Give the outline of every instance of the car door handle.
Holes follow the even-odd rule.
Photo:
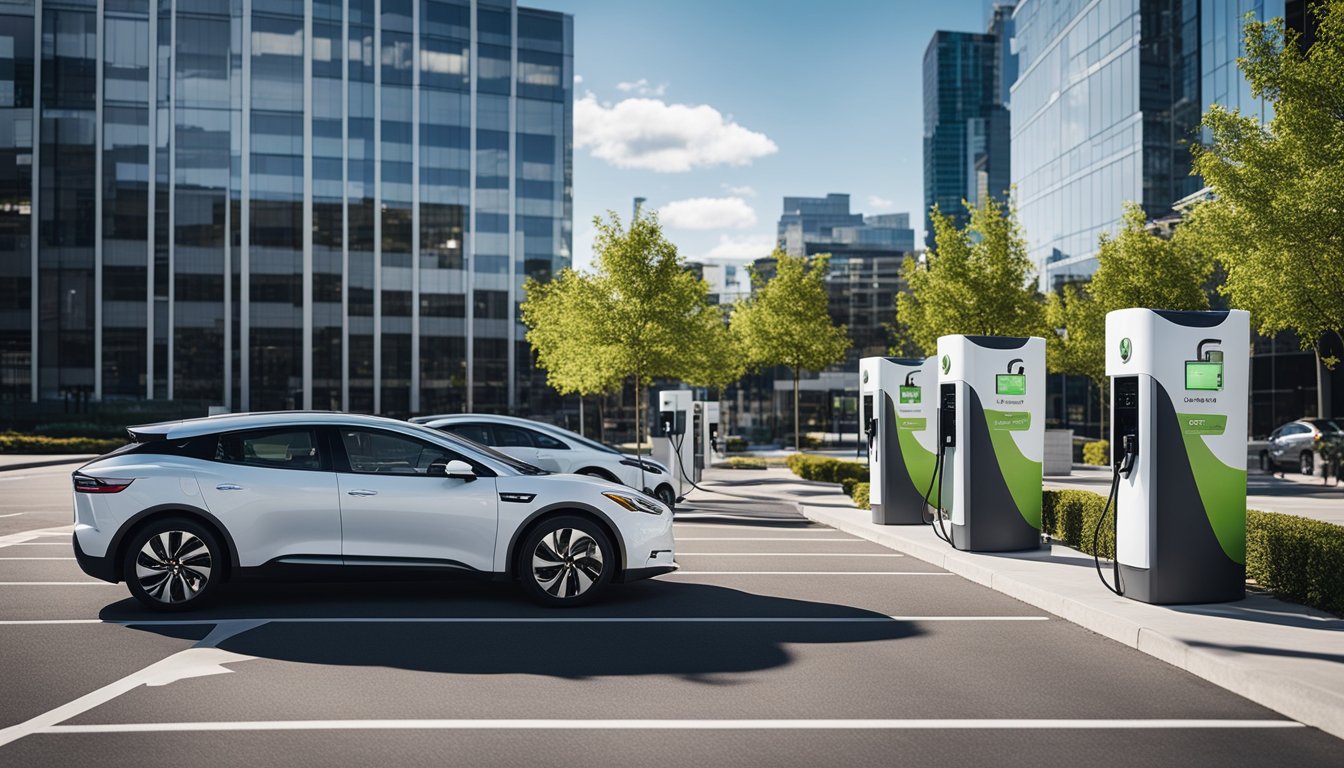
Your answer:
[[[368,489],[354,489],[347,492],[348,495],[362,497],[373,496],[377,495],[377,491]]]
[[[216,486],[216,489],[220,491],[232,491],[243,490],[243,486],[232,483],[221,483]]]

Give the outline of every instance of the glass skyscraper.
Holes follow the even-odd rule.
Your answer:
[[[1001,201],[1007,200],[1010,185],[1009,118],[1007,106],[1008,90],[1016,76],[1017,59],[1009,45],[1012,34],[1012,3],[992,3],[987,33],[936,31],[926,49],[923,62],[924,168],[924,208],[926,245],[935,246],[930,209],[936,204],[942,213],[963,226],[969,217],[962,201],[976,205],[988,196]]]
[[[571,261],[572,18],[496,0],[38,0],[0,3],[0,386],[8,399],[159,399],[242,410],[328,408],[392,414],[469,409],[527,412],[550,396],[533,368],[516,311],[525,277],[546,278]]]

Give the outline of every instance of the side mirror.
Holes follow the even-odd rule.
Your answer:
[[[450,479],[460,479],[468,482],[474,481],[477,477],[469,463],[459,460],[453,460],[448,462],[444,466],[445,476]]]

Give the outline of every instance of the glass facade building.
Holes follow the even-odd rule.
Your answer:
[[[37,0],[0,3],[0,386],[8,400],[166,400],[244,410],[327,408],[393,414],[469,409],[529,412],[552,397],[533,367],[516,311],[526,277],[547,278],[571,260],[572,18],[494,0]]]
[[[1010,123],[1007,105],[1008,90],[1016,76],[1017,58],[1010,45],[1013,30],[1012,3],[992,3],[987,33],[937,31],[925,50],[923,63],[924,133],[923,141],[925,241],[929,247],[935,247],[930,209],[935,205],[961,227],[970,218],[962,201],[976,205],[988,197],[1005,202],[1010,191]]]

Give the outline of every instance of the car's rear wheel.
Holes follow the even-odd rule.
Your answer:
[[[528,534],[519,552],[518,577],[525,593],[538,603],[551,607],[571,607],[588,603],[601,593],[612,578],[616,565],[616,550],[600,526],[585,518],[574,516],[561,516],[545,520]]]
[[[1304,451],[1300,457],[1300,472],[1304,475],[1312,475],[1314,471],[1314,460],[1313,453],[1309,451]]]
[[[123,575],[133,596],[151,609],[162,611],[179,611],[191,609],[209,601],[223,576],[223,550],[212,532],[200,524],[186,518],[166,518],[153,522],[136,532],[128,543],[123,564]]]

